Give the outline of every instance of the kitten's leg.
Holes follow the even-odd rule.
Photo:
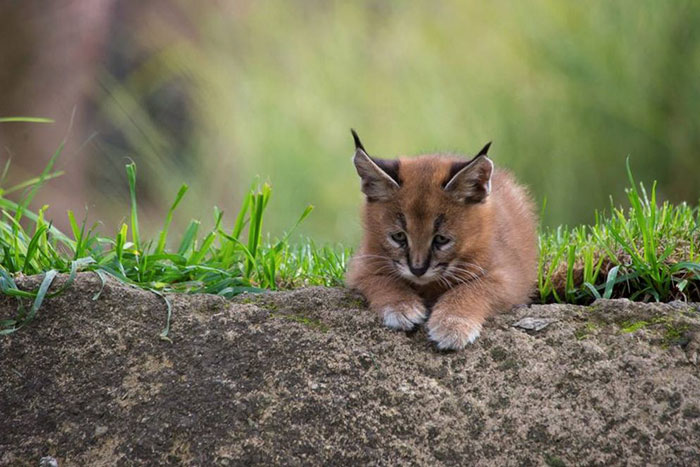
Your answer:
[[[370,303],[370,308],[379,314],[387,327],[399,330],[412,330],[415,325],[423,323],[427,316],[427,311],[422,301],[415,291],[398,280],[389,277],[376,275],[367,275],[360,278],[355,277],[348,281],[348,285],[360,291]]]
[[[437,343],[438,349],[462,349],[468,344],[473,343],[479,335],[484,321],[493,311],[495,307],[494,293],[499,290],[496,284],[491,284],[481,279],[454,287],[443,294],[434,305],[430,318],[427,323],[429,338]]]

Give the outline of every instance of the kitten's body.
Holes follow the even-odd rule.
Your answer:
[[[462,348],[478,336],[483,322],[490,314],[529,301],[536,278],[537,255],[535,221],[532,203],[526,192],[507,171],[493,169],[493,165],[484,152],[472,160],[451,156],[431,155],[388,161],[368,157],[358,138],[355,163],[363,180],[363,189],[368,199],[364,209],[365,234],[360,249],[351,263],[347,278],[348,285],[360,291],[389,327],[407,330],[426,320],[430,338],[441,348]]]

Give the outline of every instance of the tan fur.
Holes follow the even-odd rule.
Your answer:
[[[536,239],[536,219],[530,197],[508,172],[497,169],[493,171],[490,194],[481,202],[460,202],[443,188],[453,163],[465,160],[449,156],[426,155],[415,158],[400,158],[398,172],[400,188],[394,187],[389,200],[366,202],[364,208],[364,237],[347,275],[347,285],[361,292],[390,327],[407,330],[427,319],[427,328],[431,339],[437,342],[439,348],[461,349],[477,337],[484,321],[489,315],[529,301],[536,279],[537,250]],[[402,230],[400,213],[404,216],[409,256],[418,264],[431,256],[432,278],[412,277],[401,263],[409,260],[390,238],[392,232]],[[439,252],[433,244],[436,233],[433,223],[440,214],[444,219],[439,231],[454,241],[448,252]],[[435,272],[442,267],[443,273]]]

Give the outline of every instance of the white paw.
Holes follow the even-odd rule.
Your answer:
[[[438,348],[442,350],[452,349],[457,350],[462,349],[468,344],[472,344],[479,336],[483,325],[479,322],[468,318],[458,317],[446,317],[439,319],[431,319],[428,323],[428,334],[430,339],[436,343]]]
[[[384,324],[388,327],[394,329],[406,331],[413,329],[415,325],[420,324],[425,321],[427,315],[425,308],[422,304],[414,304],[410,305],[403,304],[395,306],[387,306],[382,309],[382,314],[384,318]]]

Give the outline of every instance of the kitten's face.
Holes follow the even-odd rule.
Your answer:
[[[411,215],[407,215],[395,206],[385,206],[385,218],[382,244],[385,256],[390,259],[395,270],[405,279],[417,284],[427,284],[449,275],[450,269],[454,267],[462,241],[459,231],[450,226],[444,213],[429,213],[419,218]]]
[[[488,146],[472,160],[435,156],[424,156],[410,159],[384,160],[369,157],[359,143],[354,161],[362,180],[362,188],[367,197],[365,217],[366,241],[377,264],[387,275],[397,275],[417,285],[464,280],[479,274],[478,256],[488,238],[487,206],[493,164],[485,155]]]

